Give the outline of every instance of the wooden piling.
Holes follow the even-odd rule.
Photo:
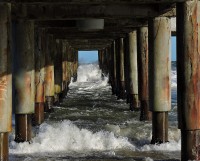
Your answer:
[[[153,113],[152,128],[152,143],[161,143],[169,141],[167,137],[168,135],[168,112],[171,108],[171,87],[170,89],[171,83],[171,46],[171,23],[170,18],[164,17],[157,17],[149,21],[149,97],[150,109]]]
[[[177,3],[177,87],[178,109],[178,121],[179,125],[178,125],[181,130],[181,160],[185,161],[188,160],[200,160],[200,92],[199,88],[200,80],[200,63],[199,65],[200,59],[200,4],[198,0],[192,0],[181,3]]]
[[[128,58],[129,62],[130,69],[129,72],[129,80],[130,92],[129,90],[130,96],[130,109],[131,111],[135,110],[139,110],[140,104],[138,94],[138,76],[137,59],[137,30],[135,30],[128,34],[129,38],[129,60]]]
[[[35,73],[34,68],[35,70],[34,63],[34,25],[33,21],[21,20],[17,20],[16,23],[16,29],[15,33],[16,37],[16,48],[15,50],[16,54],[14,54],[14,87],[15,91],[14,96],[14,100],[15,114],[16,114],[15,119],[16,123],[15,128],[16,128],[15,133],[15,141],[18,142],[30,141],[31,139],[31,121],[31,117],[34,112],[35,108]]]
[[[0,3],[0,31],[1,35],[0,40],[0,160],[8,160],[8,133],[11,132],[12,128],[12,63],[11,42],[11,7],[10,3]]]
[[[140,103],[141,107],[141,111],[140,120],[143,121],[147,120],[151,120],[152,117],[151,114],[149,107],[149,94],[148,90],[149,86],[148,77],[148,55],[149,57],[148,51],[148,27],[140,27],[137,31],[137,40],[138,63],[138,83],[139,91],[138,89]]]

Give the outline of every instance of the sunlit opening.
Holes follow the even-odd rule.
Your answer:
[[[94,63],[98,63],[98,51],[96,50],[92,51],[78,51],[78,60],[79,64],[85,64]]]

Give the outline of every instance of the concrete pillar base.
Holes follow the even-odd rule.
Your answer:
[[[44,106],[45,106],[44,102],[40,103],[35,103],[35,113],[33,115],[32,124],[35,126],[41,125],[44,121]]]
[[[182,141],[181,148],[181,159],[182,161],[195,160],[200,160],[200,130],[181,130],[181,143]]]
[[[140,102],[138,98],[138,94],[129,94],[130,98],[129,96],[130,100],[129,99],[130,103],[130,110],[132,111],[136,111],[140,110]]]
[[[46,100],[45,104],[45,108],[44,111],[47,112],[53,112],[54,98],[54,96],[46,96],[45,99],[46,97],[45,101]]]
[[[152,120],[152,113],[153,112],[149,111],[149,101],[147,100],[141,100],[141,110],[140,121],[148,121]]]
[[[119,89],[118,98],[116,99],[125,99],[126,98],[125,89],[125,82],[124,81],[120,81],[119,84]]]
[[[152,135],[153,133],[151,144],[159,144],[163,143],[168,142],[168,112],[153,112],[152,115],[153,116],[152,123]]]
[[[0,160],[3,161],[8,161],[8,133],[0,133]]]
[[[15,117],[15,141],[18,142],[29,142],[31,141],[32,125],[31,121],[32,119],[32,114],[16,114]]]

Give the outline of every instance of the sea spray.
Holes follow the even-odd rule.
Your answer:
[[[81,129],[79,128],[70,121],[62,121],[64,122],[60,122],[52,124],[51,125],[46,123],[42,124],[39,129],[38,134],[33,139],[31,144],[27,143],[19,143],[19,144],[13,141],[11,142],[10,151],[12,153],[22,154],[23,153],[29,154],[33,153],[61,152],[65,151],[67,153],[75,151],[77,152],[92,151],[102,151],[118,149],[124,148],[128,148],[134,150],[134,146],[130,143],[129,142],[127,138],[123,137],[117,137],[111,132],[101,131],[94,133],[86,129]]]

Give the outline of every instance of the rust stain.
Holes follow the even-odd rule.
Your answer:
[[[31,95],[31,77],[30,73],[26,73],[24,77],[25,83],[25,92],[27,95]]]

